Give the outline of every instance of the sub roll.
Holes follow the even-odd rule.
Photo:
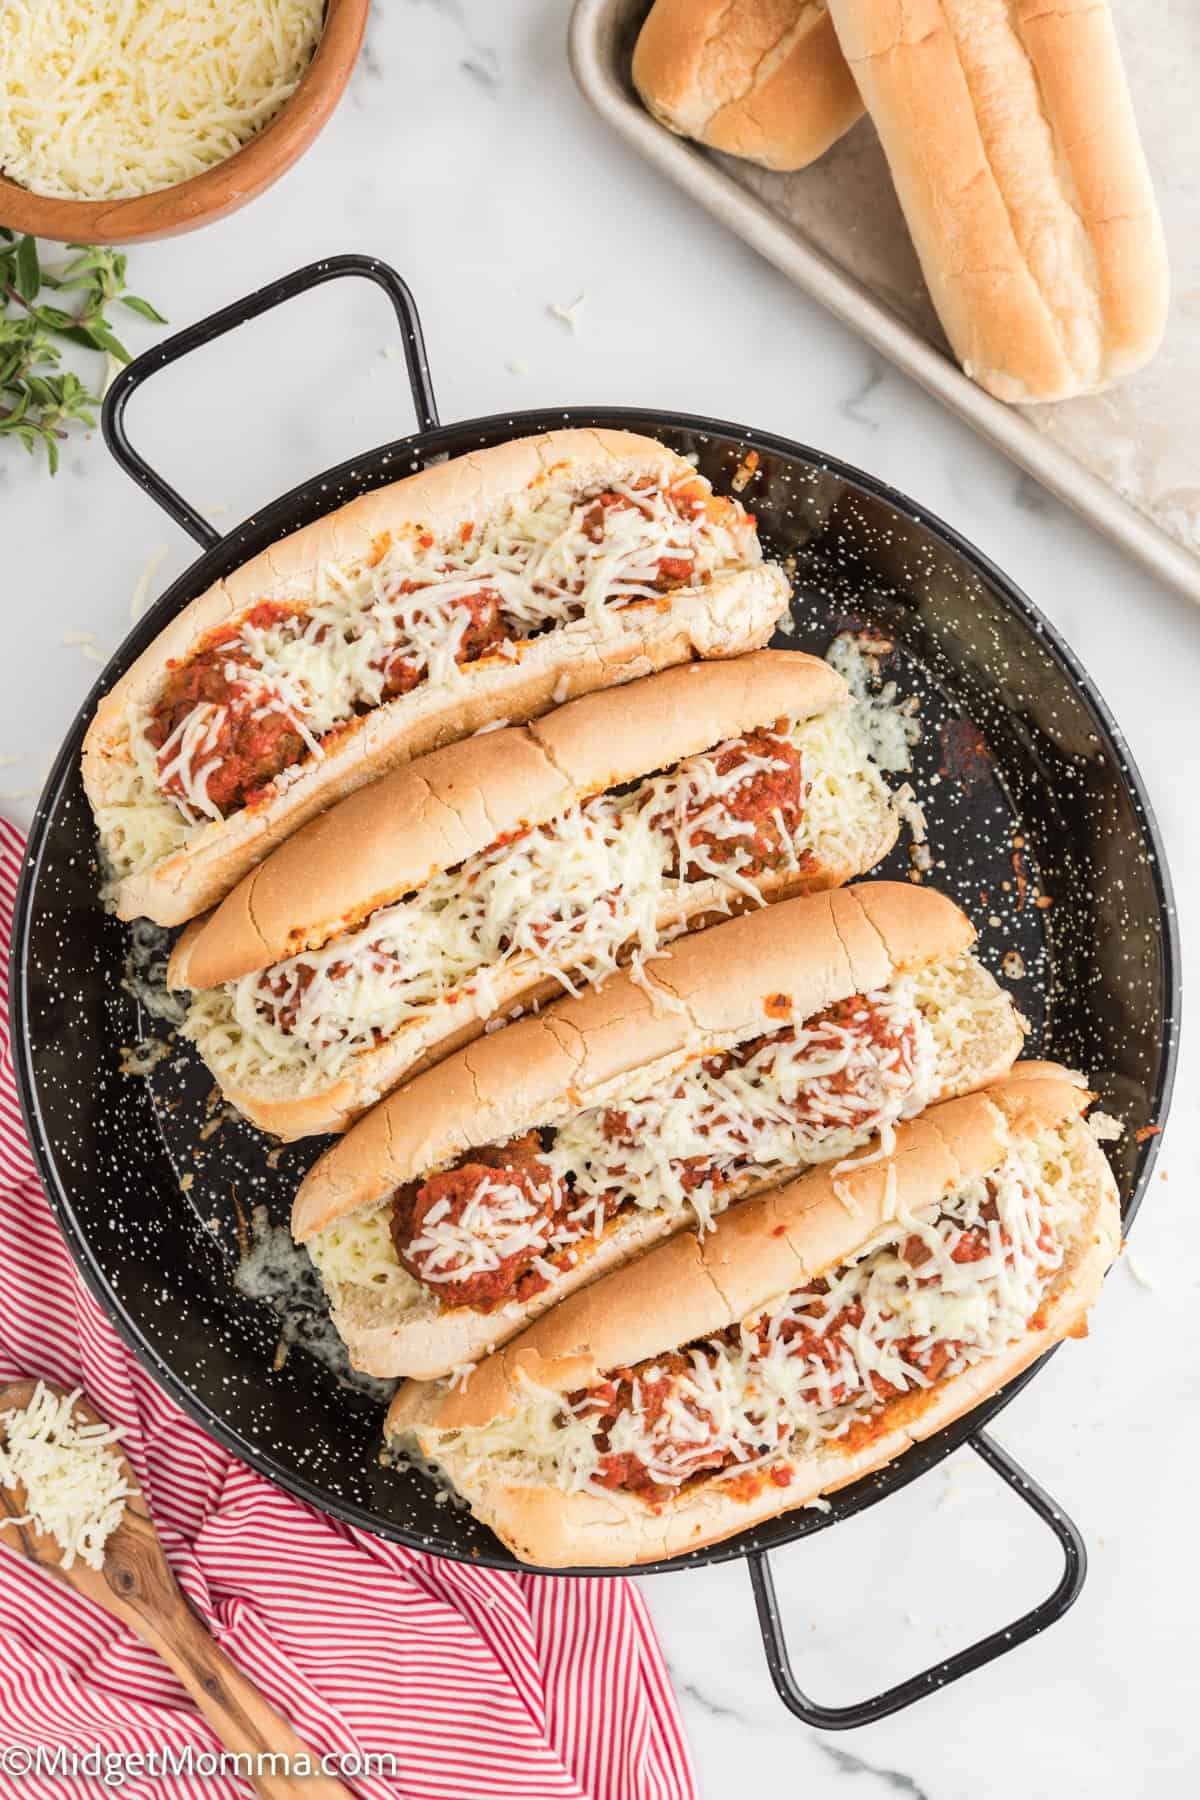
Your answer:
[[[211,917],[185,931],[169,963],[172,986],[195,990],[185,1027],[229,1100],[255,1123],[284,1137],[342,1130],[401,1079],[521,1008],[602,980],[624,961],[639,966],[682,932],[714,917],[791,894],[836,886],[872,867],[894,843],[899,823],[892,799],[857,732],[844,683],[822,660],[799,653],[762,651],[739,659],[689,665],[574,701],[539,721],[487,733],[425,757],[350,798],[300,832],[241,883]]]
[[[313,1166],[295,1197],[292,1231],[319,1269],[353,1365],[378,1376],[446,1374],[508,1338],[564,1296],[666,1237],[697,1223],[705,1231],[730,1204],[811,1164],[881,1154],[897,1121],[1005,1072],[1019,1052],[1024,1029],[1011,1001],[972,955],[973,928],[956,906],[930,889],[880,882],[782,902],[679,941],[668,956],[485,1037],[410,1082],[367,1116]]]
[[[410,758],[496,723],[527,720],[574,696],[698,657],[730,655],[766,643],[789,600],[784,571],[763,561],[753,519],[736,499],[719,497],[686,460],[650,438],[599,429],[552,432],[468,454],[369,494],[284,539],[202,594],[171,623],[101,702],[84,743],[83,778],[99,832],[106,895],[120,916],[177,925],[212,905],[290,832],[346,794]]]
[[[967,374],[1000,400],[1022,402],[1058,400],[1100,389],[1140,367],[1156,350],[1165,327],[1169,282],[1165,242],[1107,0],[829,0],[841,46],[881,140],[926,282],[951,346]]]
[[[862,116],[862,100],[842,54],[824,0],[656,0],[639,34],[632,61],[633,81],[649,112],[671,131],[774,170],[799,170],[817,159]]]
[[[1119,1201],[1110,1168],[1081,1118],[1088,1096],[1054,1065],[1028,1064],[983,1092],[949,1101],[896,1128],[894,1147],[881,1160],[815,1170],[730,1212],[707,1237],[689,1232],[575,1296],[457,1382],[405,1383],[390,1408],[385,1432],[392,1453],[423,1458],[522,1561],[549,1568],[622,1566],[685,1553],[827,1494],[883,1465],[996,1392],[1060,1338],[1086,1334],[1086,1316],[1120,1244]]]

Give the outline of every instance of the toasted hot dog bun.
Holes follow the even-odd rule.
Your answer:
[[[366,495],[272,546],[198,597],[166,628],[101,702],[86,738],[82,762],[84,785],[100,826],[102,852],[118,873],[113,892],[118,916],[178,925],[212,905],[292,831],[352,791],[410,759],[502,719],[523,722],[565,699],[698,657],[730,655],[766,643],[789,600],[789,582],[780,568],[754,559],[718,570],[707,583],[613,611],[600,624],[582,618],[511,645],[514,654],[487,653],[459,668],[451,681],[427,681],[340,727],[321,757],[305,763],[266,801],[189,829],[186,841],[155,856],[156,834],[181,824],[172,802],[136,788],[131,738],[161,693],[170,665],[187,661],[213,632],[266,601],[305,600],[325,565],[361,569],[386,543],[418,528],[451,538],[511,499],[549,487],[582,494],[604,485],[652,476],[667,484],[695,476],[689,463],[652,439],[620,431],[571,429],[473,452]]]
[[[688,0],[657,0],[639,35],[632,63],[633,82],[651,114],[671,131],[776,170],[797,170],[814,161],[862,115],[862,100],[841,51],[824,0]]]
[[[1156,350],[1165,326],[1169,281],[1164,238],[1107,3],[1096,0],[829,0],[841,46],[879,133],[926,281],[952,348],[968,374],[1000,400],[1053,401],[1100,389],[1141,366]]]
[[[626,974],[486,1037],[407,1084],[371,1113],[314,1165],[296,1193],[292,1234],[320,1255],[319,1233],[354,1214],[367,1215],[408,1182],[427,1179],[471,1150],[648,1090],[700,1051],[717,1051],[812,1017],[841,999],[883,988],[900,973],[942,963],[955,966],[952,993],[971,1027],[940,1061],[936,1100],[980,1086],[1008,1069],[1020,1050],[1024,1030],[1010,1000],[980,966],[964,958],[975,936],[969,922],[953,903],[930,889],[880,881],[795,900],[736,919],[684,940],[649,970],[662,999]],[[583,1256],[530,1300],[505,1302],[489,1312],[442,1306],[414,1280],[401,1302],[363,1282],[325,1277],[336,1323],[356,1367],[378,1375],[439,1375],[476,1358],[574,1291],[688,1224],[678,1213],[635,1210],[614,1220]]]
[[[825,661],[804,653],[766,650],[727,660],[686,665],[578,699],[526,725],[508,727],[437,750],[348,798],[295,834],[235,888],[211,916],[188,927],[171,956],[167,980],[176,989],[215,987],[344,934],[377,909],[422,886],[432,875],[466,860],[510,832],[550,819],[589,798],[782,717],[809,718],[846,702],[846,685]]]
[[[1085,1333],[1085,1316],[1120,1245],[1119,1199],[1110,1168],[1080,1118],[1089,1096],[1055,1065],[1028,1064],[983,1092],[949,1101],[898,1127],[892,1156],[839,1174],[823,1168],[732,1210],[703,1241],[687,1233],[570,1299],[478,1366],[461,1385],[408,1382],[390,1407],[385,1432],[394,1445],[416,1445],[455,1480],[454,1432],[517,1417],[526,1382],[563,1394],[587,1387],[610,1371],[667,1353],[748,1317],[846,1261],[891,1219],[928,1210],[971,1179],[988,1175],[1020,1141],[1058,1132],[1081,1210],[1063,1260],[1039,1309],[1039,1324],[1001,1352],[952,1377],[886,1402],[878,1431],[858,1449],[830,1440],[816,1453],[783,1462],[791,1481],[747,1492],[734,1471],[693,1482],[656,1509],[626,1491],[568,1493],[551,1486],[507,1482],[502,1462],[458,1487],[479,1516],[521,1560],[545,1567],[615,1567],[680,1554],[721,1539],[860,1479],[995,1393],[1059,1339]]]

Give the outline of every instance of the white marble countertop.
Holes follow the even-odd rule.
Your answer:
[[[815,444],[917,495],[1003,565],[1066,634],[1114,710],[1145,773],[1168,842],[1188,950],[1200,939],[1200,849],[1195,826],[1200,615],[1138,571],[632,158],[580,104],[565,64],[565,0],[389,0],[377,6],[348,99],[308,157],[263,200],[206,232],[133,250],[130,279],[180,326],[296,265],[334,251],[367,251],[391,261],[409,281],[422,311],[444,419],[538,405],[599,402],[682,409],[742,420]],[[1079,1604],[1053,1631],[907,1713],[856,1734],[822,1737],[792,1720],[770,1688],[743,1566],[655,1577],[644,1584],[676,1678],[705,1796],[928,1795],[931,1800],[1195,1795],[1200,1785],[1194,1718],[1198,1577],[1191,1435],[1200,1402],[1193,1318],[1200,1282],[1194,1197],[1200,1150],[1195,1061],[1186,1039],[1172,1124],[1134,1240],[1136,1265],[1113,1272],[1087,1345],[1070,1345],[1001,1419],[996,1433],[1080,1523],[1091,1549],[1091,1573]],[[774,1559],[799,1679],[820,1699],[846,1702],[890,1683],[1006,1621],[1052,1588],[1059,1570],[1052,1540],[967,1452],[881,1508]],[[387,304],[374,290],[343,283],[276,313],[157,380],[129,409],[132,432],[165,473],[223,528],[315,470],[411,428],[403,363],[383,354],[393,337]],[[108,460],[98,437],[69,445],[54,483],[12,447],[0,454],[4,595],[15,643],[0,669],[0,807],[21,819],[97,667],[67,635],[90,631],[104,651],[127,631],[131,594],[153,548],[166,546],[158,588],[190,562],[194,548]],[[547,310],[583,295],[575,332]],[[131,318],[128,339],[139,348],[156,335]]]

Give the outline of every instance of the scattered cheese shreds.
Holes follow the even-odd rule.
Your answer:
[[[130,620],[136,622],[145,611],[152,596],[152,585],[159,570],[168,555],[169,547],[165,544],[154,545],[148,552],[146,561],[131,596],[130,607]]]
[[[547,310],[549,314],[564,323],[573,334],[578,332],[578,314],[586,299],[586,294],[581,292],[569,305],[556,302],[548,303]]]
[[[91,661],[101,664],[107,663],[108,658],[107,653],[101,648],[94,632],[84,631],[71,631],[63,633],[60,642],[65,647],[78,648],[82,656]]]
[[[19,1519],[0,1518],[0,1525],[32,1523],[40,1533],[53,1537],[63,1550],[62,1566],[69,1569],[78,1558],[97,1571],[102,1565],[105,1544],[120,1522],[130,1489],[114,1446],[120,1434],[105,1424],[82,1422],[74,1416],[81,1389],[62,1397],[39,1382],[27,1408],[0,1413],[0,1484],[23,1486],[28,1512]]]
[[[1100,1109],[1091,1113],[1085,1122],[1092,1136],[1097,1143],[1116,1142],[1124,1135],[1125,1127],[1122,1122]]]
[[[8,178],[39,195],[90,200],[123,198],[166,189],[225,160],[273,118],[292,95],[311,60],[322,29],[325,0],[0,0],[0,167]]]

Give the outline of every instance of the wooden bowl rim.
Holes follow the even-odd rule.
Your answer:
[[[188,230],[233,211],[261,193],[292,166],[320,133],[348,85],[363,38],[370,0],[328,0],[318,43],[294,93],[274,119],[225,160],[171,187],[121,199],[87,201],[37,195],[0,173],[0,225],[52,241],[88,243],[126,242]]]

